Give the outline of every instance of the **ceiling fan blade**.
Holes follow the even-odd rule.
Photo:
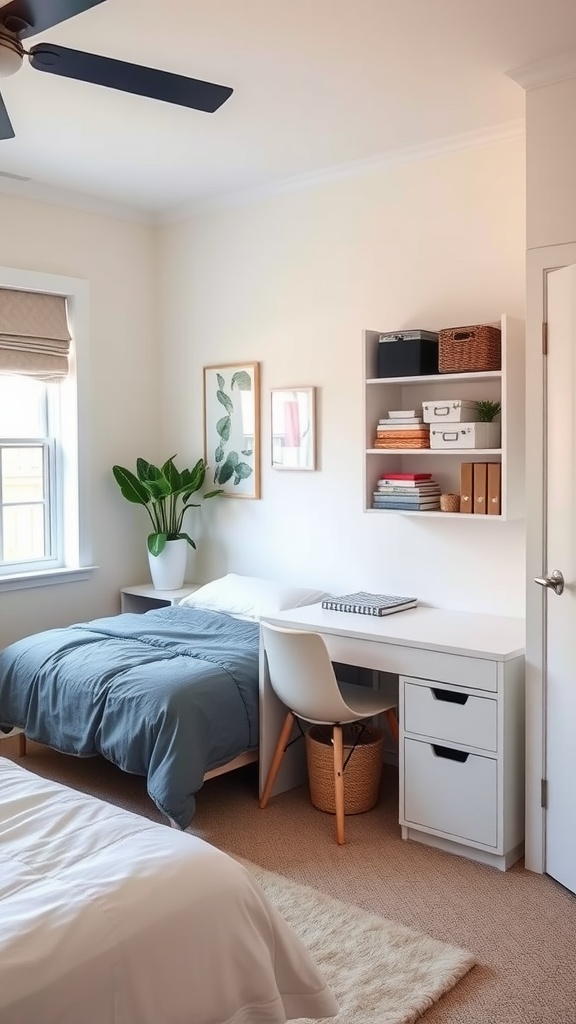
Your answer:
[[[13,32],[22,40],[51,28],[105,1],[103,0],[13,0],[5,6],[0,8],[0,23]]]
[[[208,112],[216,111],[233,92],[232,88],[206,82],[159,70],[153,69],[42,42],[30,50],[30,62],[35,69],[58,75],[107,87]]]
[[[15,134],[2,97],[0,95],[0,140],[4,140],[14,138]]]

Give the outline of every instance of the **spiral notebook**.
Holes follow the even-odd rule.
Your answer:
[[[376,616],[382,616],[417,606],[417,599],[395,595],[384,595],[365,592],[357,592],[339,596],[330,596],[322,600],[322,608],[329,610],[343,611]]]

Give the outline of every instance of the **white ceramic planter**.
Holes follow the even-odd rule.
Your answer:
[[[159,555],[153,556],[148,552],[150,571],[153,584],[156,590],[176,590],[182,587],[184,582],[186,571],[188,542],[184,539],[167,541],[165,548]]]

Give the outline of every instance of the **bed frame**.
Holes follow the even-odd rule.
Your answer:
[[[237,769],[251,763],[258,761],[260,752],[256,749],[241,754],[220,766],[205,773],[203,780],[204,781]],[[15,727],[10,733],[4,734],[3,738],[18,736],[18,755],[21,759],[27,755],[27,743],[26,736],[23,730]]]
[[[259,750],[253,750],[241,754],[217,768],[211,770],[206,773],[203,778],[206,781],[212,778],[244,766],[251,763],[258,761],[259,757]]]

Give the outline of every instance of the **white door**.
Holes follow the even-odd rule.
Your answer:
[[[547,804],[545,834],[545,871],[576,894],[576,266],[568,266],[547,274],[548,344],[546,394],[546,506],[545,619],[545,695]],[[566,584],[559,595],[550,583],[557,572],[562,574]]]

